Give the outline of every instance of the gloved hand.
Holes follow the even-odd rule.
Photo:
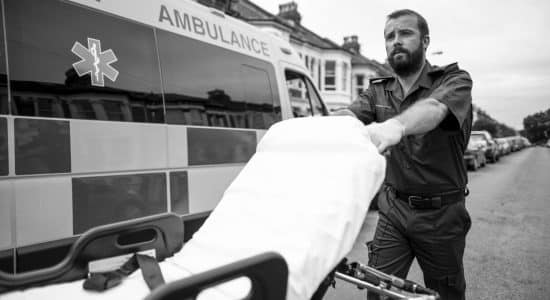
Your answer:
[[[389,147],[394,145],[398,143],[405,134],[405,128],[403,124],[396,119],[392,118],[380,123],[375,122],[365,126],[365,129],[370,137],[371,140],[378,149],[379,152],[382,153]]]

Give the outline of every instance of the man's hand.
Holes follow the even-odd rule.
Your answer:
[[[393,118],[385,121],[381,123],[372,123],[365,126],[365,129],[369,135],[371,140],[378,149],[379,152],[382,153],[389,147],[394,145],[398,143],[405,134],[405,126],[398,120]]]

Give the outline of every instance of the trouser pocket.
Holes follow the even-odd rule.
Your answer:
[[[466,235],[469,231],[471,227],[472,223],[470,215],[468,211],[465,206],[465,201],[462,201],[458,203],[458,205],[462,219],[464,223],[464,234]]]

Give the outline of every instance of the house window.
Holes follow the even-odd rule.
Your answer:
[[[334,91],[336,88],[336,74],[335,70],[336,62],[332,60],[327,60],[329,61],[325,61],[325,72],[324,89],[327,91]]]
[[[317,66],[316,61],[314,57],[311,57],[310,64],[310,73],[312,78],[315,78],[315,70]]]
[[[356,89],[357,93],[356,97],[357,97],[361,94],[365,87],[364,85],[365,77],[363,74],[359,74],[357,75],[356,76]]]
[[[364,84],[364,75],[357,75],[356,77],[357,85],[358,87],[362,87]]]
[[[347,91],[347,82],[348,64],[344,62],[342,66],[342,91]]]
[[[321,71],[322,73],[322,63],[319,59],[319,63],[317,71],[317,75],[318,89],[321,90],[322,88],[321,84],[322,78]]]

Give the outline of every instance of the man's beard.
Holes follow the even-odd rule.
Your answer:
[[[398,76],[405,77],[413,74],[418,71],[421,67],[423,62],[423,50],[420,46],[417,49],[411,52],[403,48],[395,48],[392,52],[388,57],[388,61],[390,65],[394,71]],[[404,53],[406,56],[406,58],[400,61],[395,61],[394,55],[398,53]]]

